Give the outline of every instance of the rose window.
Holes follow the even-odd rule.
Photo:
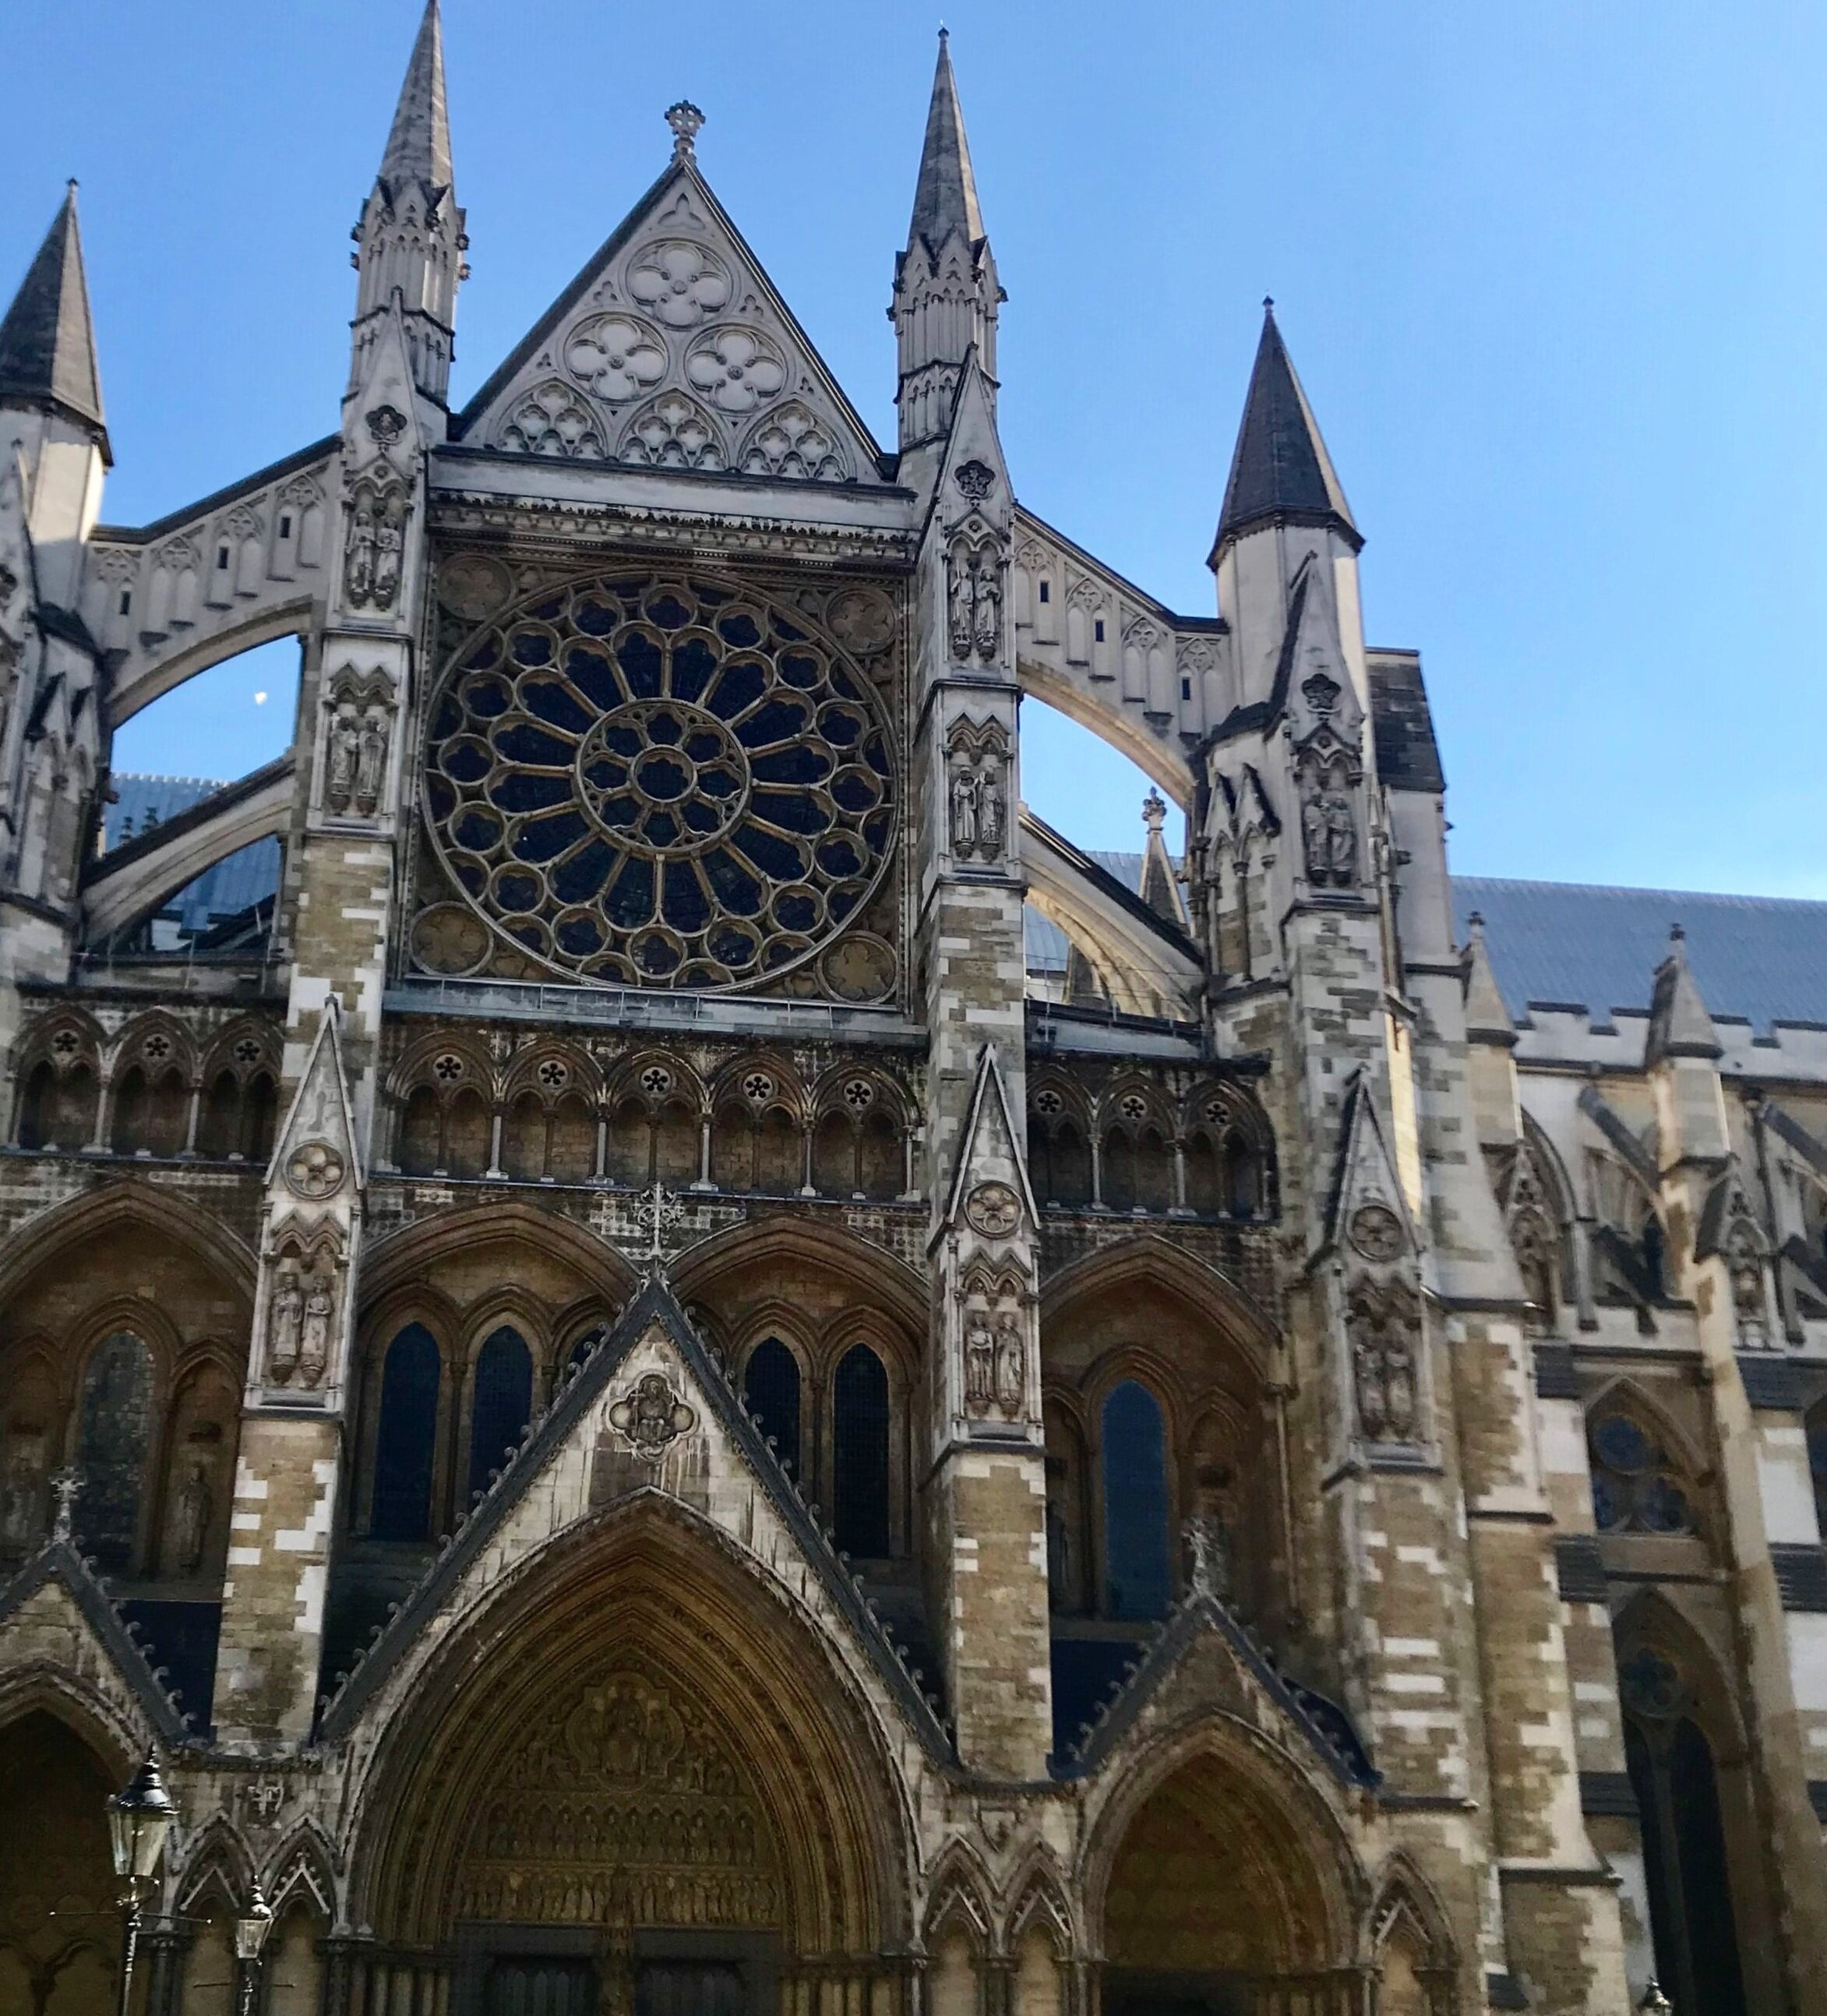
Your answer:
[[[748,987],[798,965],[858,913],[883,873],[893,837],[892,769],[887,736],[869,684],[834,645],[793,616],[731,585],[638,577],[586,581],[541,595],[484,629],[460,650],[431,707],[425,798],[433,840],[452,878],[492,929],[547,966],[588,981],[701,988]]]

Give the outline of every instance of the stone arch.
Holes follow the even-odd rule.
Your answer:
[[[1367,1917],[1362,1944],[1376,1971],[1379,2016],[1451,2016],[1459,1955],[1448,1915],[1433,1885],[1411,1856],[1399,1849],[1389,1856],[1377,1877],[1375,1897]]]
[[[0,1306],[16,1307],[16,1299],[38,1269],[74,1242],[89,1247],[104,1234],[128,1223],[157,1233],[184,1246],[196,1261],[218,1276],[252,1308],[257,1265],[254,1255],[229,1225],[171,1193],[128,1179],[102,1185],[36,1216],[19,1230],[0,1255]]]
[[[230,1915],[239,1915],[250,1898],[256,1875],[255,1859],[240,1830],[221,1811],[215,1813],[188,1842],[173,1880],[179,1911],[194,1913],[212,1890]]]
[[[1716,1528],[1709,1509],[1714,1467],[1667,1406],[1636,1377],[1627,1371],[1608,1379],[1588,1401],[1584,1409],[1590,1480],[1599,1529],[1689,1533],[1706,1540]],[[1607,1428],[1618,1416],[1632,1424],[1653,1447],[1642,1467],[1620,1468],[1607,1462]],[[1608,1498],[1628,1496],[1635,1509],[1608,1506]],[[1685,1522],[1675,1522],[1676,1499],[1685,1499]]]
[[[691,1247],[672,1271],[674,1290],[682,1303],[708,1298],[717,1281],[746,1269],[763,1256],[822,1267],[854,1289],[862,1300],[885,1306],[912,1338],[924,1336],[927,1319],[927,1293],[925,1281],[897,1256],[838,1227],[801,1219],[764,1219],[732,1227]]]
[[[1368,1886],[1338,1811],[1289,1753],[1262,1733],[1227,1715],[1209,1715],[1160,1737],[1120,1772],[1089,1830],[1081,1863],[1081,1894],[1094,1949],[1107,1970],[1145,1975],[1159,1969],[1184,1975],[1319,1976],[1354,1968]],[[1170,1842],[1171,1869],[1156,1869]]]
[[[495,1917],[495,1872],[512,1861],[523,1814],[553,1814],[555,1856],[578,1866],[563,1882],[517,1892],[512,1914],[547,1923],[581,1922],[614,1898],[639,1921],[777,1931],[789,1953],[875,1955],[907,1939],[911,1848],[906,1797],[879,1725],[844,1665],[771,1576],[686,1507],[648,1496],[625,1503],[549,1541],[480,1600],[396,1698],[358,1796],[349,1913],[389,1939],[441,1938],[451,1910],[483,1921]],[[643,1866],[671,1855],[584,1845],[631,1839],[623,1814],[686,1828],[710,1873],[692,1892],[692,1918],[675,1919]],[[638,1703],[643,1738],[632,1747],[615,1735],[603,1700]],[[506,1694],[541,1705],[508,1725],[493,1706]],[[559,1789],[570,1817],[556,1818]]]
[[[295,1899],[307,1898],[328,1923],[336,1919],[339,1894],[337,1873],[340,1865],[335,1845],[315,1820],[306,1815],[293,1824],[268,1852],[262,1863],[262,1887],[276,1917],[282,1914]]]
[[[1135,1234],[1086,1255],[1049,1276],[1041,1287],[1041,1331],[1063,1321],[1079,1301],[1132,1281],[1153,1283],[1207,1321],[1217,1316],[1243,1348],[1257,1374],[1265,1372],[1279,1337],[1273,1323],[1239,1287],[1172,1243],[1153,1233],[1138,1229]]]

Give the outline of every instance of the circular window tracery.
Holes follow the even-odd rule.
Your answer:
[[[425,788],[427,822],[443,865],[484,920],[521,950],[570,976],[599,983],[714,989],[750,987],[798,965],[859,913],[883,874],[892,847],[894,774],[887,737],[867,680],[835,645],[753,592],[700,578],[670,579],[644,574],[588,580],[540,594],[474,635],[458,653],[430,707]]]

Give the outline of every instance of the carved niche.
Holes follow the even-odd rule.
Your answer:
[[[1006,556],[1002,542],[994,529],[973,514],[953,533],[947,552],[948,634],[952,661],[963,665],[998,664],[1002,656]]]
[[[948,738],[947,789],[951,851],[956,859],[992,865],[1004,858],[1009,822],[1008,739],[1000,722],[974,723],[962,718],[954,725]]]
[[[266,1314],[264,1370],[268,1384],[312,1392],[321,1385],[336,1355],[341,1308],[341,1239],[334,1226],[325,1224],[308,1232],[290,1225],[279,1235]]]
[[[412,508],[411,486],[390,464],[381,460],[354,477],[347,493],[343,578],[344,595],[351,608],[386,614],[395,607],[401,587],[406,529]],[[371,434],[383,450],[397,434],[383,439],[376,424],[394,412],[384,406],[368,416]]]
[[[959,1296],[958,1328],[962,1358],[961,1386],[963,1414],[973,1421],[1020,1420],[1027,1416],[1027,1334],[1030,1301],[1019,1269],[978,1264],[966,1273]]]
[[[656,1462],[672,1442],[696,1425],[696,1411],[680,1397],[664,1374],[656,1371],[644,1373],[610,1409],[610,1424],[625,1438],[639,1456]]]
[[[527,1922],[761,1928],[777,1923],[782,1901],[777,1852],[765,1810],[747,1773],[690,1694],[674,1692],[656,1671],[623,1654],[574,1685],[552,1713],[531,1716],[514,1741],[492,1792],[481,1798],[457,1883],[459,1917]]]
[[[325,811],[338,817],[372,818],[383,806],[387,790],[388,762],[395,707],[394,686],[390,675],[379,668],[364,675],[346,665],[333,677],[325,691],[322,802]]]
[[[1417,1298],[1407,1283],[1400,1280],[1380,1283],[1366,1280],[1358,1283],[1350,1298],[1348,1330],[1358,1425],[1364,1438],[1370,1443],[1397,1446],[1413,1445],[1422,1439],[1419,1371],[1420,1312]]]

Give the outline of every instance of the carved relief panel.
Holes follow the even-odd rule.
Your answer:
[[[963,718],[955,723],[947,739],[947,805],[951,851],[956,859],[991,866],[1002,862],[1005,853],[1009,823],[1009,738],[1001,722],[975,723]]]
[[[397,705],[395,682],[388,671],[376,665],[365,670],[345,662],[326,681],[322,700],[318,803],[323,812],[339,820],[366,820],[385,815],[390,807],[390,762]]]

